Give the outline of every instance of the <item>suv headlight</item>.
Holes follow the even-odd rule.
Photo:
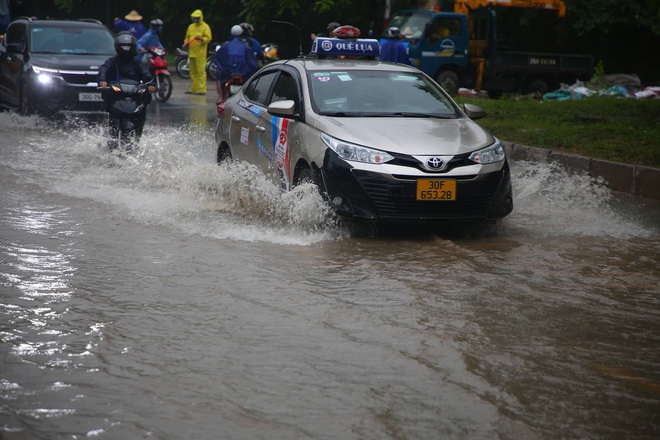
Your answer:
[[[469,159],[477,163],[484,164],[488,164],[502,161],[506,158],[504,149],[500,141],[496,137],[495,143],[485,148],[476,151],[472,153],[469,157]]]
[[[340,157],[345,160],[375,164],[380,164],[385,163],[394,159],[393,156],[385,152],[361,146],[336,139],[322,132],[321,138],[325,144],[335,152]]]
[[[32,69],[37,76],[39,83],[44,84],[48,84],[52,83],[54,78],[58,77],[59,73],[56,71],[58,70],[41,68],[36,66],[32,66]]]

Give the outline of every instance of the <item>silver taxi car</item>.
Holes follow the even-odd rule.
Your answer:
[[[303,182],[314,182],[340,217],[383,222],[420,222],[424,223],[477,222],[501,219],[512,211],[513,205],[509,166],[501,142],[473,121],[486,115],[480,107],[467,104],[460,106],[429,77],[411,66],[376,61],[379,48],[377,40],[316,38],[311,56],[275,62],[261,69],[234,95],[218,106],[218,118],[215,135],[218,163],[232,159],[255,164],[286,191]]]

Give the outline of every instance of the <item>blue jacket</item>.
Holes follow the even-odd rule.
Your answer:
[[[159,39],[158,33],[154,29],[150,29],[137,41],[138,58],[141,59],[143,58],[146,52],[139,51],[143,48],[147,49],[156,46],[164,49],[164,48]]]
[[[237,73],[242,75],[245,82],[258,70],[255,56],[250,47],[244,42],[242,38],[234,36],[228,42],[224,43],[216,53],[214,61],[218,68],[219,78],[222,82],[226,81],[231,75]]]
[[[120,19],[114,20],[114,26],[118,29],[118,33],[120,32],[127,31],[131,33],[136,39],[140,39],[146,32],[144,25],[140,22],[136,22],[128,21]]]
[[[401,41],[395,38],[391,38],[386,40],[381,47],[380,61],[384,61],[403,64],[412,65],[407,53],[405,47]]]
[[[264,56],[263,48],[262,50],[260,43],[257,40],[252,37],[246,37],[247,42],[251,47],[253,52],[258,60],[264,61],[265,57]]]

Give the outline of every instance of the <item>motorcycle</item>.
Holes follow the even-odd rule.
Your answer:
[[[188,57],[189,53],[186,49],[180,48],[176,49],[175,65],[177,73],[184,79],[189,79],[190,75],[189,62]],[[207,52],[206,69],[207,74],[211,80],[216,81],[217,79],[217,70],[214,64],[215,53],[220,46],[220,44],[211,42],[208,47],[209,47]],[[192,39],[188,44],[192,43]]]
[[[227,80],[224,85],[223,92],[222,101],[224,102],[228,97],[232,96],[237,93],[241,88],[244,83],[243,75],[239,74],[231,74]]]
[[[159,47],[155,46],[147,49],[148,54],[144,56],[149,57],[148,63],[149,65],[148,70],[154,78],[156,90],[154,96],[158,102],[164,102],[168,100],[172,93],[172,81],[170,77],[170,73],[167,69],[166,51]]]
[[[142,133],[146,118],[146,106],[152,100],[147,88],[155,83],[141,83],[137,81],[125,79],[118,82],[111,82],[107,88],[103,89],[104,99],[108,102],[109,122],[109,133],[108,146],[110,151],[120,148],[128,152],[135,151]]]
[[[264,53],[264,59],[266,64],[278,60],[278,45],[271,43],[265,43],[260,45]]]

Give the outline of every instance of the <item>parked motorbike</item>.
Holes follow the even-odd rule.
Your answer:
[[[142,133],[146,118],[146,106],[152,100],[147,88],[155,84],[152,82],[143,84],[137,81],[125,79],[118,82],[112,82],[103,90],[104,98],[108,103],[109,119],[109,133],[108,146],[111,151],[118,148],[127,152],[131,152],[137,149],[138,143]]]
[[[190,73],[188,57],[189,53],[186,49],[180,48],[176,49],[175,65],[177,73],[183,78],[186,79],[190,79]],[[210,79],[214,81],[217,80],[217,70],[214,64],[215,51],[220,48],[220,44],[212,42],[208,47],[206,65],[206,72]]]
[[[167,69],[166,51],[159,47],[155,46],[147,49],[148,54],[144,56],[149,57],[149,65],[148,70],[154,78],[156,90],[154,96],[158,102],[164,102],[168,100],[172,92],[172,81],[170,77],[170,73]]]
[[[265,63],[269,63],[278,60],[278,45],[271,43],[265,43],[260,45],[264,53],[264,57]]]

